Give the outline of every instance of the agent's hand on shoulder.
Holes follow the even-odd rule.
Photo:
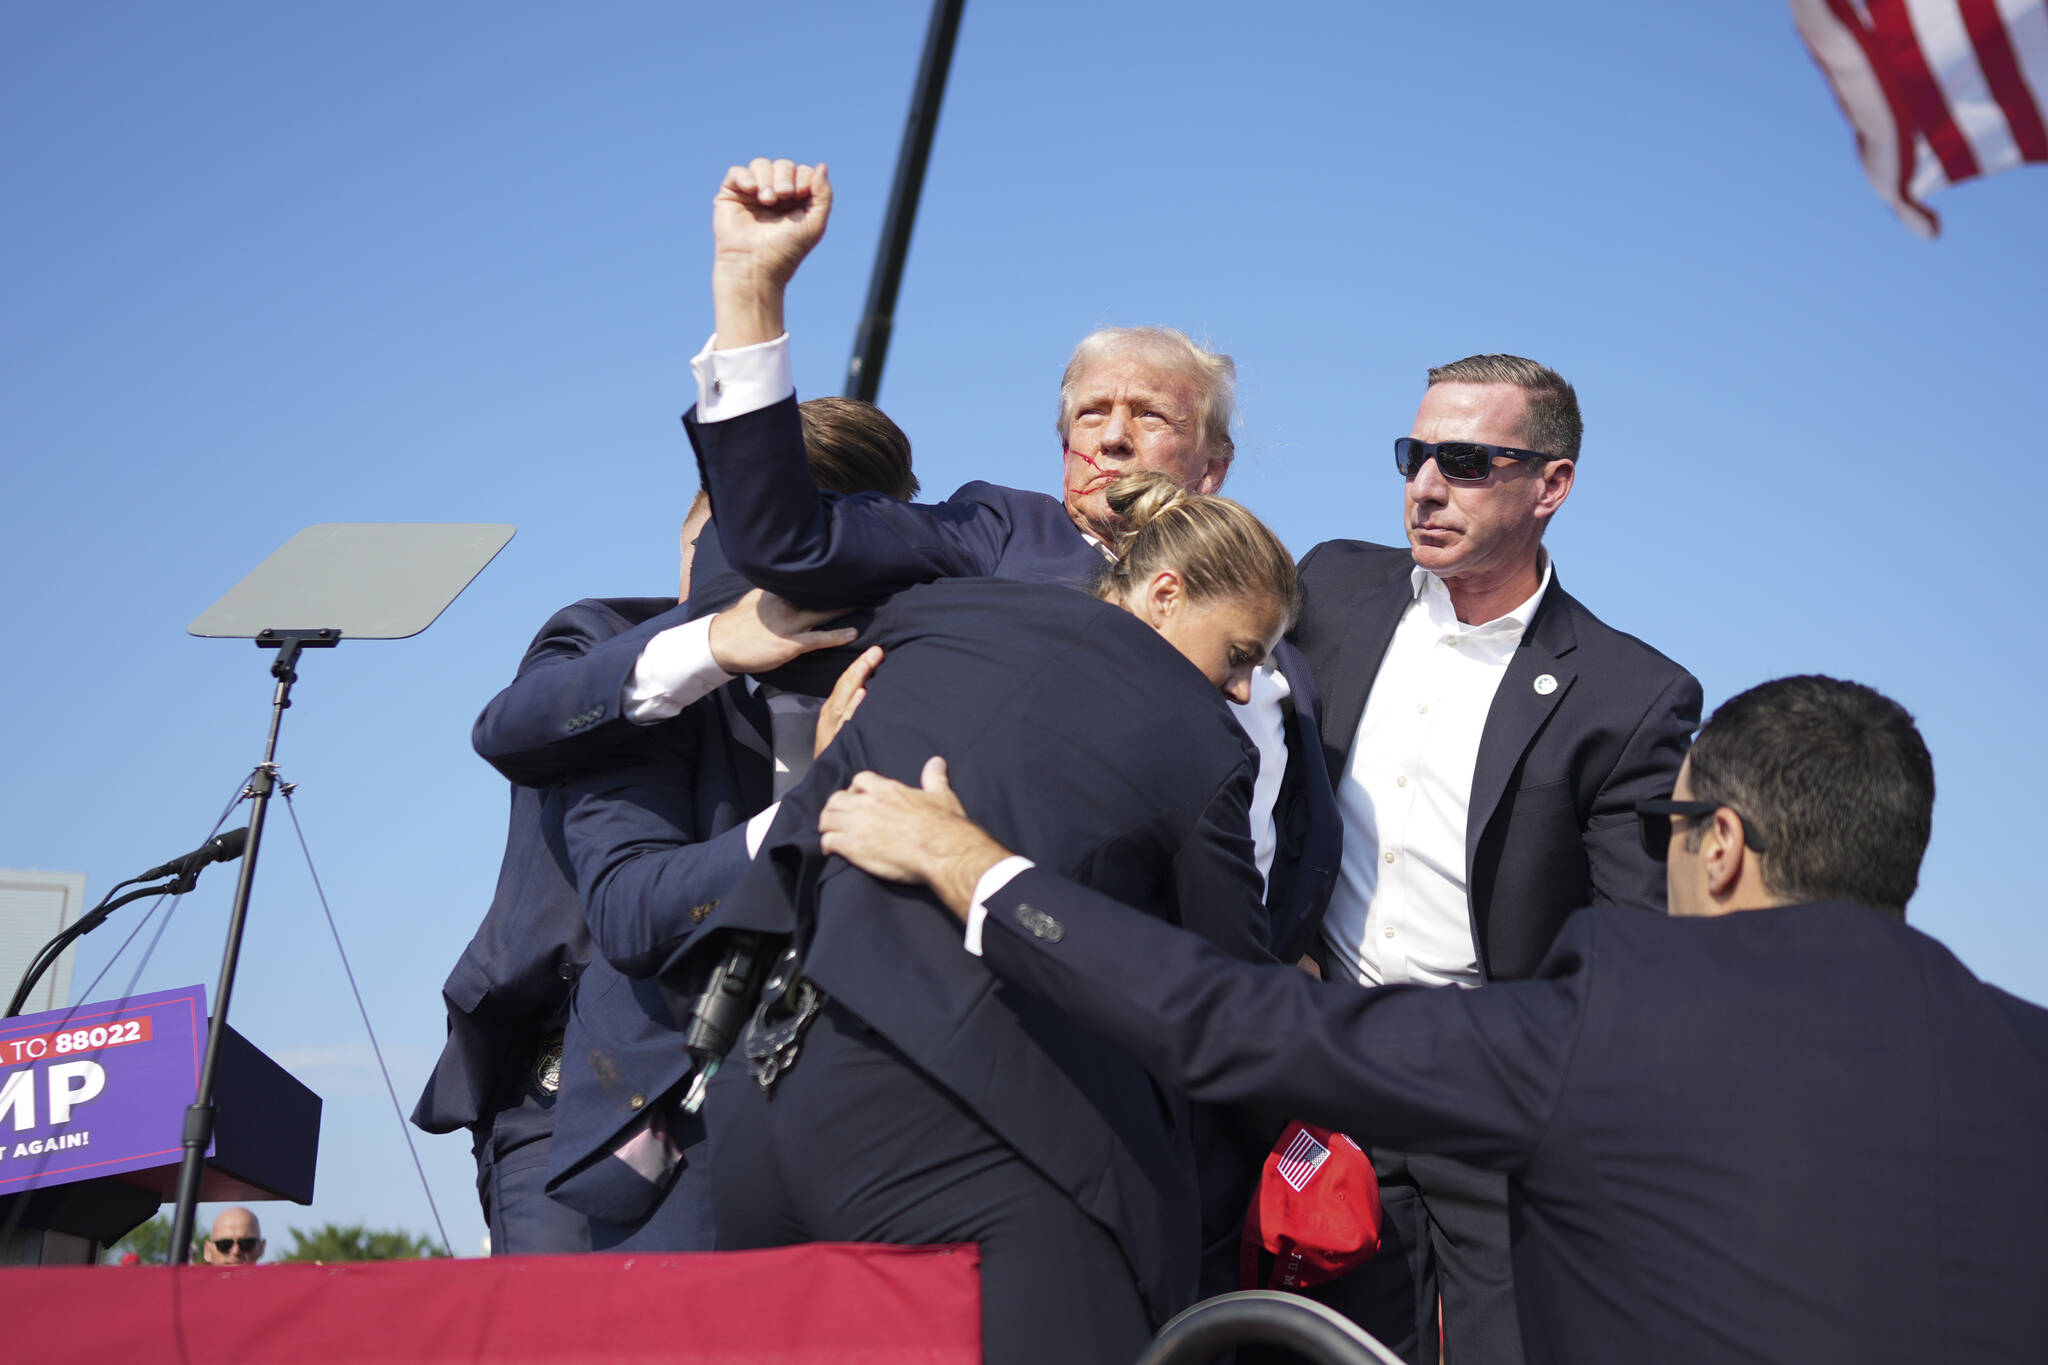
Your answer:
[[[823,704],[817,719],[813,758],[822,755],[839,731],[865,698],[866,685],[883,659],[884,652],[880,646],[870,646],[841,675]]]
[[[845,614],[842,609],[812,610],[798,608],[774,594],[755,588],[712,619],[708,640],[714,662],[729,675],[768,673],[813,650],[849,645],[859,636],[855,628],[821,629],[826,623]]]
[[[929,886],[956,916],[965,920],[971,907],[973,891],[982,874],[1009,856],[1009,851],[971,821],[950,787],[944,759],[934,756],[924,766],[920,787],[914,788],[867,770],[855,775],[845,789],[832,795],[820,813],[821,849],[844,858],[879,879]]]

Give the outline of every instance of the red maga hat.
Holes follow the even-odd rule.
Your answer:
[[[1371,1259],[1380,1242],[1381,1207],[1377,1177],[1369,1158],[1348,1135],[1295,1122],[1286,1129],[1265,1161],[1261,1182],[1246,1215],[1241,1251],[1241,1287],[1295,1291],[1335,1279]]]

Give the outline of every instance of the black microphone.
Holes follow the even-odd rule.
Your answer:
[[[250,834],[246,827],[217,836],[189,853],[116,885],[115,889],[174,875],[179,881],[170,887],[141,887],[117,898],[112,890],[102,902],[45,943],[25,971],[6,1010],[5,1018],[19,1016],[35,983],[70,943],[101,926],[115,909],[143,897],[180,894],[192,888],[191,878],[211,863],[242,858]]]
[[[237,859],[243,855],[248,838],[248,829],[244,827],[215,837],[191,852],[145,872],[133,880],[138,882],[154,880],[161,877],[190,877],[213,863]]]

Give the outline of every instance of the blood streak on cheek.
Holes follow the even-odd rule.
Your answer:
[[[1065,453],[1069,456],[1082,462],[1097,471],[1097,476],[1088,480],[1070,491],[1085,493],[1107,485],[1121,476],[1120,471],[1106,469],[1095,460],[1083,453],[1068,447]]]

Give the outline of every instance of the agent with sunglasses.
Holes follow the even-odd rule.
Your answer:
[[[262,1259],[266,1247],[256,1215],[246,1207],[234,1206],[221,1211],[214,1220],[202,1247],[202,1257],[206,1264],[227,1266],[254,1265]]]
[[[1692,675],[1642,642],[1611,628],[1564,590],[1542,538],[1573,487],[1583,425],[1574,391],[1554,370],[1520,357],[1484,354],[1433,369],[1410,436],[1394,442],[1407,548],[1334,540],[1312,550],[1301,565],[1304,607],[1295,637],[1325,701],[1323,740],[1345,827],[1340,878],[1323,925],[1319,959],[1327,977],[1360,983],[1476,986],[1530,975],[1573,910],[1590,903],[1663,908],[1662,874],[1634,835],[1634,801],[1667,795],[1700,714],[1701,690]],[[1350,1276],[1313,1292],[1414,1361],[1436,1361],[1438,1304],[1448,1358],[1483,1365],[1519,1361],[1503,1180],[1448,1159],[1374,1147],[1392,1249]]]
[[[1522,1345],[1532,1363],[1856,1362],[1872,1365],[2048,1360],[2048,1012],[1977,980],[1942,944],[1904,923],[1931,828],[1934,765],[1909,714],[1873,689],[1826,677],[1795,677],[1764,684],[1723,704],[1694,745],[1669,800],[1647,800],[1626,826],[1648,860],[1667,858],[1670,918],[1604,905],[1574,914],[1532,979],[1469,992],[1317,985],[1293,970],[1236,963],[1194,937],[1017,858],[969,823],[942,776],[928,768],[922,792],[863,772],[822,811],[822,847],[879,876],[931,885],[993,972],[1131,1053],[1151,1074],[1205,1102],[1271,1104],[1309,1121],[1460,1159],[1501,1174],[1510,1186]],[[1257,1019],[1270,1046],[1248,1046],[1234,1021]]]

